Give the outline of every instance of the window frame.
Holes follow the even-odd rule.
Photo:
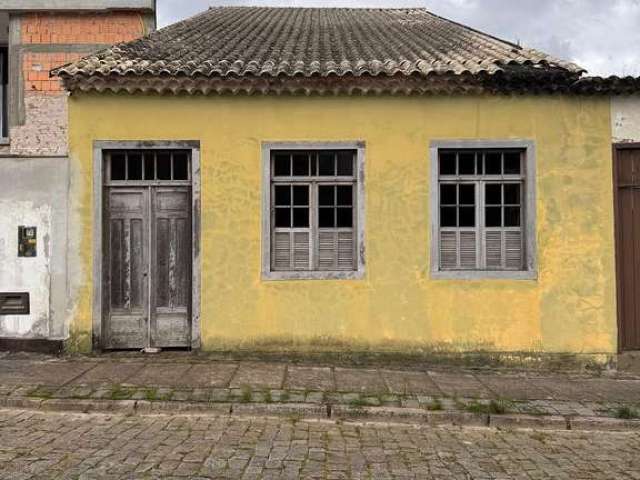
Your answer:
[[[430,203],[431,225],[430,247],[431,279],[483,280],[487,279],[528,280],[537,280],[536,211],[536,149],[533,140],[435,140],[430,143]],[[441,270],[440,265],[440,194],[439,155],[441,150],[457,150],[468,149],[498,150],[519,149],[524,151],[524,176],[521,208],[522,212],[521,227],[523,231],[524,249],[524,270],[466,270],[462,269],[450,270]],[[478,212],[478,204],[476,200],[476,226],[484,217],[484,212]],[[476,197],[483,194],[476,186]],[[485,183],[491,183],[491,178],[487,178]],[[496,183],[508,183],[507,179]],[[459,183],[465,183],[461,179]]]
[[[9,52],[8,45],[0,44],[0,145],[7,145],[9,141],[9,96],[8,92],[9,88]]]
[[[262,142],[262,233],[261,237],[262,249],[262,279],[270,281],[293,280],[356,280],[363,279],[365,275],[365,177],[364,173],[365,159],[365,141],[354,141],[332,142]],[[356,150],[356,162],[354,168],[355,191],[354,222],[353,229],[356,241],[355,250],[355,257],[356,269],[347,271],[317,270],[282,271],[272,269],[271,258],[272,240],[271,236],[272,232],[271,198],[272,194],[271,160],[272,152],[278,150],[290,151],[331,150]],[[340,184],[340,177],[336,177],[335,184]]]

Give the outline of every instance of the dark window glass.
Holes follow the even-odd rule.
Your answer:
[[[353,176],[353,160],[354,156],[352,152],[339,152],[337,160],[337,176]]]
[[[335,154],[331,153],[321,153],[319,156],[319,176],[335,176]]]
[[[440,170],[440,175],[456,175],[456,154],[452,152],[445,152],[440,154],[439,166]]]
[[[475,227],[475,207],[460,207],[459,210],[459,227]]]
[[[275,186],[275,205],[280,206],[287,206],[291,205],[291,190],[290,186]]]
[[[318,189],[319,205],[324,206],[331,206],[335,205],[335,199],[334,194],[335,186],[319,186]]]
[[[483,155],[479,154],[476,156],[477,160],[477,173],[478,175],[482,175],[483,173]]]
[[[290,176],[291,174],[290,155],[286,154],[276,154],[274,160],[274,176]]]
[[[305,206],[309,205],[309,186],[294,186],[294,205],[301,206]]]
[[[334,217],[334,208],[319,208],[319,220],[318,224],[320,228],[332,228],[335,226]]]
[[[351,206],[353,201],[352,197],[353,193],[353,189],[352,186],[337,186],[337,206]]]
[[[276,208],[275,217],[275,226],[279,228],[289,228],[291,225],[291,219],[290,208]]]
[[[459,204],[464,205],[475,205],[475,185],[470,185],[462,184],[458,186],[459,190]]]
[[[352,208],[337,208],[337,227],[342,228],[351,228],[353,225],[353,217]]]
[[[111,154],[111,180],[117,181],[126,179],[126,160],[124,154]]]
[[[148,152],[144,154],[144,170],[145,180],[155,180],[155,154]]]
[[[501,215],[502,209],[501,207],[486,207],[485,217],[486,227],[502,227],[502,222]]]
[[[293,208],[293,226],[297,228],[305,228],[309,226],[309,208]]]
[[[157,180],[171,180],[171,155],[167,153],[157,153]]]
[[[459,175],[475,175],[475,153],[465,152],[467,153],[460,153],[458,159]]]
[[[128,180],[142,180],[143,165],[142,162],[142,153],[136,153],[132,152],[128,154]]]
[[[457,227],[457,207],[441,207],[440,216],[441,223],[441,227]]]
[[[457,186],[449,184],[441,184],[440,189],[440,201],[441,205],[457,205]]]
[[[488,205],[502,205],[502,185],[498,184],[487,184],[485,187],[486,191],[485,202]]]
[[[504,204],[516,205],[520,204],[520,184],[504,184]]]
[[[311,170],[310,174],[313,176],[317,175],[317,154],[313,153],[312,153],[310,157],[310,162]]]
[[[181,153],[174,153],[173,158],[173,180],[189,180],[188,170],[189,162],[188,155]]]
[[[505,220],[505,227],[520,227],[521,220],[520,215],[521,210],[520,207],[505,207],[504,211],[505,217],[504,222]]]
[[[501,175],[502,171],[501,161],[502,155],[501,153],[486,153],[485,156],[485,175]]]
[[[517,152],[510,152],[505,154],[504,159],[504,175],[516,175],[521,173],[521,153]]]
[[[293,154],[293,162],[292,167],[294,176],[309,176],[309,154]]]

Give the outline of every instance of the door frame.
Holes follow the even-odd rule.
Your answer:
[[[621,287],[622,281],[621,275],[622,273],[621,269],[623,258],[619,247],[621,244],[621,225],[619,204],[618,171],[618,164],[621,150],[640,150],[640,142],[628,142],[626,143],[614,143],[612,147],[613,158],[612,167],[614,214],[614,231],[615,253],[616,275],[616,293],[617,333],[618,353],[624,353],[623,344],[623,321],[621,308],[622,302],[622,291]]]
[[[200,302],[201,296],[201,182],[200,159],[200,141],[173,141],[169,140],[161,141],[137,141],[95,140],[93,144],[93,277],[92,310],[92,347],[95,352],[103,349],[102,334],[103,312],[103,292],[105,273],[103,269],[104,240],[103,235],[103,210],[104,204],[103,193],[104,151],[121,149],[128,150],[140,149],[145,150],[191,150],[191,215],[192,221],[191,310],[191,350],[197,350],[201,348]]]

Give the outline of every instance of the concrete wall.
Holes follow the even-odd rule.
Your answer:
[[[610,106],[608,98],[550,96],[336,97],[94,95],[80,94],[70,97],[70,167],[72,171],[70,222],[76,232],[70,235],[71,250],[79,252],[71,290],[73,305],[72,336],[82,348],[90,348],[92,317],[92,266],[93,218],[93,142],[97,140],[200,140],[201,148],[202,219],[201,254],[202,261],[201,328],[204,349],[273,344],[292,345],[330,341],[341,348],[386,346],[478,350],[592,353],[612,354],[617,351],[611,152]],[[434,280],[430,273],[430,173],[429,144],[435,139],[532,139],[536,147],[538,277],[534,280]],[[264,281],[261,277],[262,142],[278,141],[366,141],[366,271],[363,280]]]
[[[617,96],[611,98],[612,120],[612,131],[613,141],[617,143],[626,142],[640,142],[640,96]]]
[[[66,312],[67,290],[66,263],[67,223],[68,158],[21,158],[17,159],[0,159],[0,292],[30,292],[31,315],[9,316],[0,316],[0,337],[61,339],[67,337]],[[37,226],[37,258],[18,258],[18,230],[19,226]]]

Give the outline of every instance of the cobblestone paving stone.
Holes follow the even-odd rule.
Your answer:
[[[298,421],[287,419],[173,415],[126,416],[99,414],[77,414],[12,410],[0,410],[0,479],[150,479],[154,478],[263,479],[536,479],[640,479],[640,433],[499,431],[487,429]]]

